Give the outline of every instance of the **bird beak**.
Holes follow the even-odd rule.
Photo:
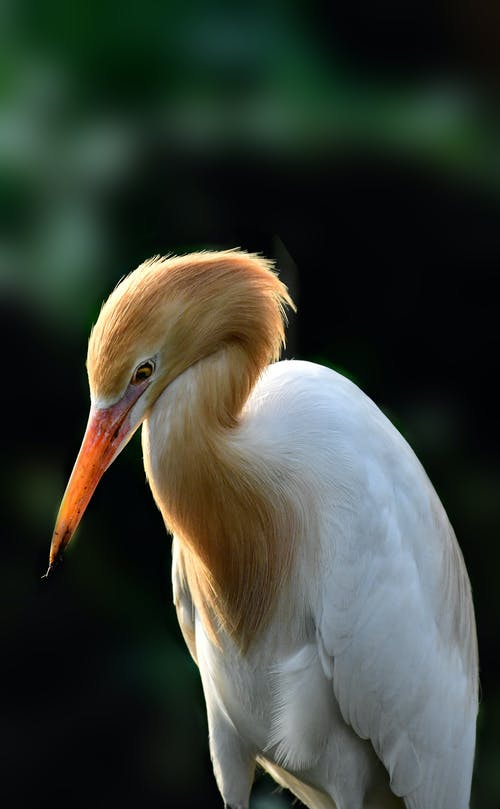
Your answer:
[[[130,439],[141,422],[131,424],[130,411],[143,390],[130,389],[120,401],[106,408],[91,407],[89,419],[80,450],[60,506],[51,543],[47,576],[62,557],[64,550],[70,541],[101,478],[108,467]]]

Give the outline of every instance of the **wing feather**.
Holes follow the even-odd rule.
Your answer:
[[[474,730],[477,711],[477,651],[474,617],[470,587],[461,552],[443,508],[424,471],[408,445],[377,409],[359,400],[355,437],[343,431],[343,440],[360,450],[348,460],[352,497],[340,520],[330,518],[330,538],[323,563],[322,615],[318,623],[318,643],[325,673],[330,677],[344,719],[360,737],[369,739],[389,772],[393,793],[407,797],[407,805],[419,809],[468,806],[475,735]]]

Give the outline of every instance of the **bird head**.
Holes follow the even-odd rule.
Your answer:
[[[234,350],[238,352],[239,397],[233,398],[232,409],[240,409],[262,369],[277,357],[284,341],[284,307],[294,305],[267,260],[239,251],[199,253],[165,259],[155,258],[146,262],[121,281],[104,304],[90,336],[87,363],[91,400],[90,414],[83,441],[60,507],[51,543],[48,573],[52,569],[72,537],[101,477],[151,411],[160,394],[189,367],[220,351]]]

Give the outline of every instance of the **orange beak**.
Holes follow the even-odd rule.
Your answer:
[[[110,407],[99,409],[92,407],[81,447],[60,506],[51,543],[47,576],[62,557],[64,550],[70,541],[101,478],[108,467],[128,442],[141,422],[130,424],[130,411],[142,392],[143,387],[129,389],[123,398]]]

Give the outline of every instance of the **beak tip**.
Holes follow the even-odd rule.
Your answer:
[[[46,573],[41,576],[41,579],[48,579],[53,573],[56,568],[62,563],[63,559],[62,553],[55,557],[53,561],[50,562],[48,567]]]

